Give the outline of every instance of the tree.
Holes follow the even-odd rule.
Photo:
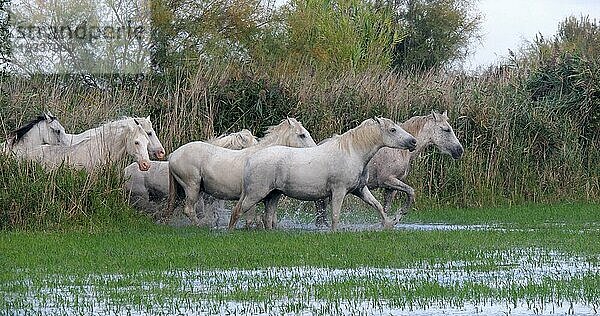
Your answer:
[[[152,2],[152,43],[152,64],[154,69],[160,73],[173,69],[183,67],[195,68],[200,61],[243,60],[248,58],[248,47],[260,31],[260,27],[264,19],[264,9],[260,0],[199,0],[157,0]]]
[[[441,67],[463,60],[470,53],[469,44],[477,38],[481,21],[481,14],[475,10],[474,0],[395,0],[393,4],[399,23],[404,26],[408,33],[406,37],[395,45],[392,65],[401,69],[412,69],[424,71],[432,68]]]
[[[310,66],[312,70],[323,71],[333,71],[337,73],[346,70],[363,70],[371,66],[389,67],[391,62],[391,54],[394,43],[400,40],[404,34],[396,25],[390,7],[382,4],[377,1],[359,0],[292,0],[279,11],[277,16],[269,26],[271,31],[274,35],[264,42],[273,44],[268,46],[270,52],[264,52],[269,62],[285,61],[287,65],[297,67]]]

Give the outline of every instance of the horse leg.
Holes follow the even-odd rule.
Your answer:
[[[331,196],[332,216],[331,230],[336,231],[338,227],[341,209],[342,204],[346,193],[344,190],[342,190],[332,192]]]
[[[256,194],[248,195],[243,192],[238,202],[232,211],[228,227],[230,230],[234,229],[237,222],[241,216],[241,215],[246,213],[264,198],[268,195],[268,192],[262,196]]]
[[[327,227],[328,225],[326,217],[326,208],[328,203],[327,199],[323,199],[325,200],[318,200],[314,202],[316,211],[315,219],[315,223],[316,227]]]
[[[386,188],[384,191],[384,205],[383,203],[384,211],[387,215],[388,214],[390,210],[394,199],[398,191],[392,189]]]
[[[184,206],[184,214],[189,218],[193,225],[197,226],[201,225],[197,217],[195,210],[196,205],[198,201],[200,193],[199,191],[200,189],[198,185],[192,185],[186,184],[186,187],[184,188],[186,196]]]
[[[206,226],[210,227],[210,218],[207,222],[208,215],[210,212],[210,206],[208,207],[207,208],[206,201],[211,199],[207,195],[207,199],[205,199],[206,194],[205,193],[201,193],[198,195],[198,199],[195,206],[196,213],[197,214],[195,215],[200,217],[199,224],[199,226]]]
[[[384,183],[386,187],[390,189],[399,191],[404,192],[407,196],[402,208],[399,209],[395,217],[395,221],[398,222],[402,217],[404,215],[408,212],[411,206],[415,199],[415,192],[413,188],[396,178],[391,178]]]
[[[375,198],[367,187],[363,185],[363,187],[352,192],[350,192],[360,198],[369,205],[374,208],[379,212],[381,220],[383,227],[387,229],[393,227],[394,223],[389,220],[380,202]]]
[[[258,216],[256,210],[256,206],[249,208],[244,214],[243,214],[245,218],[245,228],[248,229],[256,228],[260,228],[259,226],[263,224],[261,219],[256,220]]]
[[[277,223],[276,212],[278,202],[281,196],[281,193],[275,193],[273,192],[267,196],[264,200],[265,212],[263,220],[265,229],[271,229],[276,228]]]

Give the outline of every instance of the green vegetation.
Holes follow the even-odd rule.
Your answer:
[[[33,311],[53,307],[58,311],[127,310],[149,312],[176,310],[188,311],[210,308],[218,310],[233,302],[243,305],[248,311],[281,309],[297,312],[313,309],[316,302],[325,302],[324,313],[341,314],[337,309],[348,303],[357,312],[368,313],[377,307],[402,309],[438,306],[459,307],[465,304],[484,305],[493,303],[501,306],[527,304],[564,304],[574,303],[586,306],[598,306],[600,246],[597,242],[600,232],[595,225],[581,225],[600,222],[598,205],[564,205],[555,206],[418,212],[409,215],[407,221],[489,224],[492,218],[502,219],[495,223],[500,229],[472,229],[452,231],[413,231],[409,230],[324,233],[293,231],[243,231],[229,232],[155,226],[143,220],[129,228],[122,227],[107,233],[79,233],[5,232],[0,235],[0,266],[5,267],[0,274],[0,310]],[[521,223],[523,211],[528,211],[534,220],[530,223]]]
[[[464,230],[432,230],[360,231],[333,233],[298,231],[215,231],[159,226],[130,209],[123,189],[122,162],[90,174],[62,168],[52,172],[2,154],[0,164],[0,314],[179,313],[239,314],[260,313],[370,314],[419,308],[499,305],[538,311],[575,303],[595,310],[600,302],[599,260],[600,142],[600,28],[586,17],[565,19],[552,39],[540,38],[512,54],[509,59],[476,74],[468,74],[448,67],[465,56],[467,43],[475,37],[480,19],[470,0],[363,1],[295,0],[278,10],[256,0],[176,1],[152,0],[152,72],[144,75],[33,75],[25,77],[4,73],[10,45],[5,19],[0,24],[0,68],[0,122],[4,135],[41,111],[51,110],[72,134],[123,115],[150,116],[168,152],[187,142],[249,127],[257,135],[286,116],[297,116],[317,140],[342,132],[375,115],[400,121],[435,110],[448,110],[457,135],[466,149],[460,162],[430,151],[417,161],[407,182],[416,189],[416,211],[409,214],[402,223],[465,225]],[[343,221],[363,223],[378,222],[375,214],[349,199]],[[286,215],[313,222],[311,216],[295,211],[309,209],[308,204],[288,200],[282,203]],[[3,17],[6,1],[0,1]]]
[[[91,231],[104,230],[118,222],[124,227],[136,223],[140,215],[136,214],[126,203],[126,193],[121,189],[123,184],[122,166],[117,164],[90,174],[84,171],[77,171],[64,166],[50,172],[44,170],[42,166],[36,163],[18,160],[0,153],[0,178],[4,180],[0,186],[0,230],[21,229],[72,230]]]
[[[479,27],[483,17],[475,10],[476,2],[468,0],[439,0],[435,1],[415,0],[392,1],[399,20],[408,34],[394,46],[393,66],[403,69],[413,69],[417,71],[424,71],[446,66],[463,60],[469,54],[469,43],[475,41],[478,37]]]
[[[470,207],[578,201],[588,202],[600,200],[600,114],[599,27],[587,18],[569,18],[559,25],[556,36],[527,44],[505,61],[474,76],[447,67],[464,56],[466,44],[476,36],[480,17],[469,0],[379,2],[314,0],[292,1],[277,9],[255,0],[235,1],[221,0],[208,3],[201,1],[152,1],[152,73],[137,76],[111,75],[80,76],[58,75],[5,76],[0,79],[0,123],[5,134],[44,110],[51,110],[70,132],[78,132],[123,115],[150,116],[168,153],[184,143],[246,128],[257,135],[286,116],[298,117],[317,140],[348,130],[366,118],[378,115],[400,121],[435,110],[448,110],[456,132],[466,151],[459,162],[435,153],[426,153],[416,163],[407,182],[416,189],[419,208]],[[57,174],[48,174],[36,167],[3,157],[0,172],[9,178],[11,188],[0,198],[0,228],[55,229],[68,226],[92,230],[110,218],[130,213],[125,194],[118,192],[123,181],[117,165],[92,176],[62,170]],[[27,190],[31,185],[40,187],[39,202],[29,203],[32,196]],[[45,181],[32,182],[32,175]]]

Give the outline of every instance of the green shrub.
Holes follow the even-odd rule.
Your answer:
[[[123,183],[122,169],[115,166],[104,168],[92,173],[74,170],[63,166],[53,171],[46,171],[40,164],[19,160],[0,153],[0,176],[3,180],[2,187],[0,191],[0,230],[21,229],[31,229],[52,230],[68,228],[72,229],[95,230],[118,226],[125,227],[140,217],[127,205],[127,197],[122,189]]]

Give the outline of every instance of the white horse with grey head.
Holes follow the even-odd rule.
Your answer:
[[[359,126],[335,137],[330,141],[313,148],[292,148],[276,146],[259,151],[247,158],[243,174],[243,191],[237,204],[232,212],[229,227],[234,228],[240,216],[261,201],[265,203],[265,228],[272,228],[274,215],[279,198],[284,195],[297,199],[314,201],[329,198],[332,202],[332,230],[336,230],[338,226],[341,206],[345,196],[349,193],[356,195],[379,212],[383,227],[391,227],[394,223],[388,219],[381,205],[373,196],[366,185],[367,177],[366,165],[380,148],[389,147],[414,150],[417,143],[416,139],[391,120],[384,118],[375,118],[363,121]]]
[[[21,127],[13,131],[9,134],[5,143],[0,144],[4,153],[12,153],[18,156],[28,149],[42,145],[67,145],[69,141],[69,137],[64,128],[55,116],[54,116],[49,112],[38,116],[26,123]]]
[[[402,123],[401,127],[415,137],[417,141],[416,150],[412,151],[395,148],[381,148],[367,164],[368,178],[367,185],[369,189],[383,188],[385,192],[383,205],[385,213],[389,213],[393,200],[397,192],[403,192],[407,195],[404,204],[397,212],[395,217],[399,219],[408,212],[415,198],[415,190],[404,182],[410,171],[411,163],[427,148],[434,147],[443,153],[449,155],[454,159],[460,159],[464,151],[462,146],[448,120],[447,112],[440,114],[433,111],[430,115],[422,116],[415,116]],[[320,201],[316,203],[317,209],[317,216],[316,223],[318,227],[326,225],[325,203]]]
[[[169,191],[169,170],[168,161],[151,161],[151,168],[147,171],[140,171],[136,163],[132,163],[124,169],[125,179],[125,187],[130,195],[130,203],[138,208],[157,215],[168,195]],[[206,142],[217,146],[234,150],[238,150],[256,145],[258,143],[256,139],[249,130],[243,129],[242,131],[220,136]],[[210,196],[205,198],[208,202],[203,209],[207,210],[207,205],[214,206],[210,210],[203,212],[201,207],[197,212],[204,215],[202,222],[211,226],[215,216],[216,208],[224,208],[224,204],[222,200],[214,200]]]
[[[242,191],[242,177],[245,160],[250,155],[271,146],[279,145],[293,147],[311,147],[316,145],[309,132],[304,128],[300,122],[292,118],[288,118],[281,121],[278,125],[270,127],[264,137],[254,146],[240,150],[227,149],[203,142],[191,142],[180,147],[169,156],[169,204],[167,218],[172,215],[178,193],[185,194],[184,212],[195,226],[200,224],[194,209],[197,201],[201,197],[200,193],[204,192],[216,198],[224,200],[235,200],[239,198]],[[198,207],[204,204],[199,202]]]
[[[95,129],[95,132],[91,133],[88,138],[73,146],[49,145],[44,145],[33,148],[27,151],[23,156],[23,158],[40,162],[48,169],[54,169],[63,164],[70,166],[77,169],[85,169],[90,171],[98,167],[118,160],[123,158],[128,154],[134,157],[140,170],[149,170],[150,164],[148,149],[149,139],[147,133],[135,119],[123,119],[107,123]]]
[[[164,159],[165,157],[165,150],[158,138],[157,134],[154,129],[151,121],[149,116],[145,118],[137,117],[125,117],[120,120],[125,121],[134,122],[142,128],[146,133],[149,139],[148,150],[151,158]],[[75,145],[89,138],[94,136],[101,131],[99,130],[101,129],[96,128],[90,129],[78,134],[67,134],[68,139],[67,140],[67,145]]]

